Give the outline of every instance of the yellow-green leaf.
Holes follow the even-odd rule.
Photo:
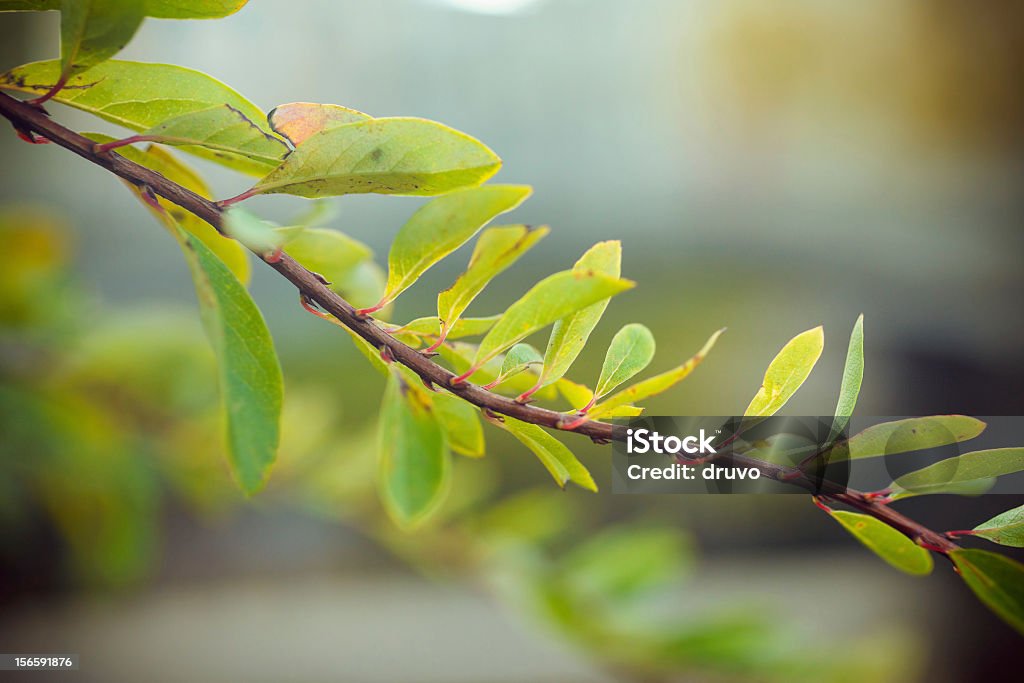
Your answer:
[[[1004,556],[983,550],[969,549],[960,549],[949,554],[964,581],[980,600],[1002,619],[1020,633],[1024,634],[1024,565]]]
[[[973,439],[983,432],[986,426],[984,422],[972,417],[961,415],[938,415],[912,418],[882,423],[869,427],[850,438],[848,442],[849,459],[867,458],[934,448]]]
[[[615,334],[607,351],[595,392],[597,399],[603,398],[613,389],[634,376],[647,367],[653,358],[655,351],[655,340],[650,330],[642,324],[632,323],[624,326]]]
[[[862,383],[864,369],[863,332],[863,314],[857,318],[850,338],[838,400],[830,436],[830,441],[838,438],[847,425],[856,405]]]
[[[452,328],[472,301],[491,280],[510,266],[550,231],[547,227],[533,228],[522,225],[489,228],[482,233],[476,244],[466,270],[450,287],[439,294],[437,301],[438,317],[444,322],[442,334]]]
[[[531,368],[543,364],[543,359],[539,352],[533,346],[523,343],[515,345],[506,353],[498,376],[489,386],[494,386],[503,383],[509,379]]]
[[[924,495],[936,495],[940,494],[965,496],[970,497],[979,496],[988,492],[996,484],[996,478],[985,478],[951,482],[946,482],[917,486],[910,490],[905,490],[894,484],[890,486],[891,491],[887,499],[892,501]]]
[[[173,228],[167,221],[172,220],[187,231],[198,238],[227,266],[243,285],[247,285],[251,276],[251,267],[247,250],[238,242],[222,235],[208,223],[173,203],[158,197],[157,201],[164,211],[157,211],[147,201],[142,203],[173,232]],[[209,188],[197,172],[166,150],[155,146],[151,146],[144,150],[129,148],[120,150],[122,154],[131,160],[159,173],[166,178],[207,199],[213,198]],[[92,133],[82,134],[95,142],[104,143],[114,140],[109,136]],[[130,189],[141,199],[138,189],[130,184]]]
[[[933,561],[929,552],[895,529],[875,518],[864,514],[842,511],[834,511],[831,516],[865,546],[894,567],[909,574],[918,575],[927,575],[933,570]]]
[[[450,458],[443,428],[427,394],[406,384],[400,376],[392,372],[389,378],[380,413],[378,441],[379,465],[379,487],[385,507],[395,522],[402,528],[411,529],[422,523],[439,508],[447,492],[451,469]]]
[[[264,128],[262,111],[231,88],[206,74],[179,66],[115,60],[109,60],[73,77],[53,100],[95,115],[107,121],[141,132],[172,118],[226,104],[235,109],[266,132],[270,129]],[[60,77],[60,61],[52,60],[24,65],[0,75],[0,88],[41,95],[49,91]],[[222,153],[200,147],[188,146],[181,150],[225,164]],[[260,176],[267,171],[265,166],[258,171],[248,171]]]
[[[42,11],[59,10],[61,5],[61,0],[0,0],[0,12],[29,11]]]
[[[588,387],[582,384],[574,382],[563,377],[556,381],[554,385],[560,393],[574,410],[578,410],[589,404],[594,397],[594,391]]]
[[[389,271],[385,294],[381,304],[389,303],[417,280],[426,270],[465,243],[493,218],[518,206],[528,197],[532,190],[527,186],[501,185],[486,185],[458,190],[432,200],[419,209],[401,229],[393,241],[388,257]]]
[[[283,246],[287,236],[279,233],[274,225],[257,217],[249,212],[239,207],[230,207],[224,214],[222,222],[224,233],[258,254],[270,254]]]
[[[316,133],[299,145],[280,166],[252,187],[253,193],[287,193],[309,198],[346,194],[369,193],[429,196],[483,183],[500,169],[501,160],[478,140],[436,122],[414,118],[380,118],[341,126]]]
[[[1010,474],[1024,470],[1024,448],[998,448],[972,452],[959,456],[946,459],[924,468],[904,475],[895,480],[894,487],[910,492],[942,485],[970,482]]]
[[[261,488],[276,457],[283,390],[281,371],[271,338],[262,315],[242,285],[219,259],[199,240],[183,229],[177,227],[174,232],[184,253],[193,277],[204,328],[217,357],[222,401],[226,415],[228,453],[233,472],[246,493],[253,494]]]
[[[595,493],[598,489],[589,472],[564,444],[539,426],[523,422],[507,416],[497,424],[512,434],[535,454],[559,485],[564,488],[569,481]]]
[[[370,115],[338,105],[301,102],[295,102],[278,106],[269,113],[267,118],[272,129],[279,135],[286,138],[296,147],[314,134],[339,126],[371,119]]]
[[[502,317],[500,315],[477,318],[461,318],[448,334],[448,339],[456,339],[481,335],[485,333]],[[401,327],[393,328],[388,331],[394,334],[411,334],[417,336],[428,336],[435,337],[440,333],[441,323],[437,317],[431,316],[416,319]]]
[[[537,387],[549,385],[563,377],[582,350],[608,305],[609,300],[605,299],[558,320],[553,327],[545,352],[544,365]],[[617,241],[606,241],[593,245],[574,265],[573,271],[584,272],[594,272],[613,278],[618,278],[621,270],[621,243]]]
[[[155,18],[178,19],[208,19],[221,18],[235,13],[246,4],[249,0],[144,0],[147,15]]]
[[[330,288],[343,296],[354,306],[358,308],[369,306],[380,299],[383,292],[386,277],[383,269],[374,260],[368,260],[359,264],[343,277],[333,280]],[[385,308],[377,312],[377,318],[386,318],[389,309]]]
[[[91,68],[109,59],[117,53],[131,40],[143,19],[145,6],[137,0],[62,0],[61,5],[61,81]]]
[[[764,417],[772,415],[781,409],[807,378],[822,353],[824,342],[823,328],[819,326],[798,335],[788,342],[769,365],[761,387],[744,412],[744,416],[753,417]]]
[[[975,527],[971,535],[980,536],[998,544],[1013,547],[1024,547],[1024,505],[1002,513]]]
[[[725,330],[721,329],[712,334],[701,349],[685,363],[677,367],[653,377],[649,378],[616,393],[606,400],[594,407],[588,414],[593,419],[613,416],[617,410],[624,406],[632,405],[652,396],[662,393],[684,379],[701,363],[713,347],[719,337]]]
[[[283,247],[289,255],[305,267],[321,275],[330,283],[344,282],[356,267],[373,258],[373,252],[367,245],[336,230],[321,228],[307,228],[299,226],[276,229],[276,233],[283,238]]]
[[[243,172],[265,173],[277,166],[288,152],[288,147],[278,138],[264,131],[237,109],[225,104],[172,118],[146,130],[136,138],[176,146],[195,146],[205,148],[218,155],[223,164]]]
[[[473,362],[473,368],[477,368],[490,359],[542,328],[573,313],[635,286],[633,282],[594,273],[574,270],[560,272],[546,278],[534,286],[521,298],[509,307],[504,315],[482,340]]]
[[[446,436],[447,443],[453,452],[469,457],[482,457],[485,453],[485,444],[479,409],[465,400],[450,394],[438,392],[432,396],[432,402]]]

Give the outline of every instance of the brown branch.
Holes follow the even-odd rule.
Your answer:
[[[530,423],[554,429],[562,428],[566,416],[559,412],[520,403],[467,382],[452,383],[454,374],[387,333],[372,318],[358,315],[352,305],[325,285],[322,279],[286,254],[259,257],[295,286],[301,294],[318,305],[367,342],[421,377],[425,383],[441,387],[480,408]],[[159,174],[110,151],[105,151],[95,143],[55,122],[40,108],[0,93],[0,113],[19,130],[35,133],[134,184],[145,188],[192,213],[222,232],[222,208]],[[835,490],[821,492],[824,496],[843,503],[881,520],[921,544],[944,553],[957,549],[957,545],[944,536],[925,527],[873,499],[866,494],[836,486]],[[819,490],[817,484],[799,471],[734,454],[722,454],[722,460],[757,468],[767,478],[794,484],[812,492]],[[599,442],[625,439],[624,428],[603,422],[587,421],[571,430]]]

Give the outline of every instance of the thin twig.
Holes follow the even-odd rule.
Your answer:
[[[304,267],[286,253],[271,255],[256,255],[296,287],[302,296],[315,303],[360,337],[418,375],[426,384],[439,386],[491,414],[496,413],[552,429],[565,429],[565,415],[496,394],[464,381],[455,382],[457,376],[392,336],[373,319],[360,313],[342,297],[327,287],[322,278]],[[198,195],[157,173],[110,151],[104,151],[101,146],[55,122],[39,108],[0,93],[0,114],[12,122],[17,130],[33,132],[103,168],[139,187],[143,187],[190,212],[222,232],[222,206]],[[945,553],[959,548],[950,539],[873,500],[867,494],[835,486],[821,490],[819,484],[799,471],[734,454],[723,454],[722,461],[759,469],[763,477],[792,484],[828,499],[840,502],[883,521],[923,546]],[[586,421],[568,431],[584,435],[599,443],[625,440],[625,428],[600,421]]]

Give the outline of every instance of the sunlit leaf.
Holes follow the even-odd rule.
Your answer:
[[[824,344],[823,328],[819,326],[798,335],[788,342],[769,365],[761,387],[744,412],[744,416],[763,417],[772,415],[782,408],[808,377],[822,352]]]
[[[1001,618],[1019,632],[1024,634],[1024,566],[1010,558],[988,551],[972,549],[960,549],[949,554],[964,581],[980,600]]]
[[[283,389],[281,371],[269,332],[259,310],[244,288],[221,261],[200,240],[178,227],[175,232],[192,273],[205,331],[217,355],[222,399],[227,419],[228,454],[234,474],[245,491],[251,495],[261,488],[276,457]]]
[[[151,17],[173,19],[211,19],[224,17],[235,13],[246,4],[249,0],[144,0],[147,15]]]
[[[1024,547],[1024,505],[1006,511],[975,527],[972,535],[979,536],[1001,545],[1013,547]]]
[[[267,118],[272,129],[278,134],[288,139],[293,145],[297,146],[316,133],[343,125],[372,119],[369,115],[339,105],[302,102],[295,102],[278,106],[269,113]]]
[[[986,426],[984,422],[972,417],[961,415],[937,415],[912,418],[883,423],[869,427],[850,438],[848,442],[849,456],[852,460],[934,448],[970,440],[982,433]]]
[[[354,306],[358,308],[369,306],[380,299],[383,292],[386,276],[382,267],[373,260],[363,261],[342,277],[331,281],[330,289],[339,293]],[[380,319],[386,319],[389,308],[385,308],[377,312],[376,316]]]
[[[497,315],[480,318],[466,318],[460,319],[447,335],[449,339],[456,339],[481,335],[485,333],[502,317]],[[442,324],[436,316],[430,316],[416,319],[403,326],[388,330],[393,333],[405,333],[420,336],[438,336]]]
[[[916,544],[909,538],[890,526],[875,518],[865,514],[843,511],[834,511],[831,516],[864,545],[892,566],[909,574],[926,575],[933,570],[933,561],[929,552]]]
[[[507,378],[502,384],[496,386],[492,385],[499,377],[504,360],[503,356],[499,354],[487,362],[475,372],[473,376],[475,381],[484,386],[493,386],[493,390],[514,395],[527,389],[533,385],[536,375],[529,372],[520,373]],[[455,341],[450,341],[439,347],[438,352],[456,374],[462,374],[468,370],[477,351],[478,345]],[[556,396],[554,385],[537,393],[537,399],[550,400]]]
[[[608,305],[608,300],[606,299],[558,320],[553,327],[545,352],[543,372],[536,386],[540,387],[553,383],[565,375],[584,347],[591,333],[599,321]],[[593,245],[574,265],[573,270],[581,272],[593,272],[614,278],[619,278],[621,267],[621,243],[617,241],[606,241]]]
[[[594,397],[594,391],[588,387],[582,384],[574,382],[563,377],[553,384],[574,410],[578,410],[589,404]]]
[[[283,246],[287,236],[276,231],[276,226],[257,217],[251,213],[239,207],[231,207],[223,214],[222,227],[225,233],[258,254],[270,254]]]
[[[838,438],[846,427],[854,411],[862,384],[864,368],[864,355],[863,314],[858,317],[851,334],[833,425],[830,436],[830,441]]]
[[[244,172],[265,173],[277,166],[288,152],[288,147],[278,138],[266,132],[238,110],[226,104],[172,118],[142,132],[139,138],[163,144],[178,146],[199,146],[220,154],[220,159],[224,164]]]
[[[502,162],[493,152],[474,138],[432,121],[413,118],[381,118],[341,126],[314,134],[297,147],[278,168],[262,179],[252,190],[257,193],[287,193],[309,198],[346,194],[369,193],[428,196],[481,184],[497,172]]]
[[[635,286],[633,282],[590,272],[573,270],[556,273],[539,282],[522,297],[508,308],[504,315],[483,339],[473,362],[473,367],[477,367],[542,328],[573,313]]]
[[[505,416],[503,421],[496,423],[512,434],[535,454],[560,486],[564,488],[567,483],[571,481],[585,489],[596,492],[597,487],[589,472],[564,444],[539,426],[524,422]]]
[[[158,197],[157,201],[164,211],[156,211],[147,201],[142,203],[162,222],[175,221],[180,226],[203,241],[210,250],[227,265],[243,285],[247,285],[252,275],[248,252],[239,242],[221,235],[213,226],[175,204]],[[204,180],[193,170],[168,151],[156,146],[151,146],[144,150],[125,148],[119,151],[129,159],[159,173],[166,178],[207,199],[213,198]],[[92,133],[82,134],[95,142],[104,143],[114,140],[109,136]],[[133,185],[128,185],[134,194],[142,199],[138,189]]]
[[[894,487],[911,493],[936,486],[974,481],[1024,471],[1024,448],[999,448],[977,451],[946,459],[919,470],[903,475],[895,480]]]
[[[485,443],[479,409],[472,404],[458,397],[446,393],[438,392],[432,396],[432,403],[445,434],[447,443],[453,452],[470,457],[482,457],[485,452]]]
[[[489,228],[482,233],[476,244],[466,271],[457,279],[453,285],[439,294],[437,302],[439,318],[444,321],[445,331],[455,324],[472,301],[492,279],[509,267],[550,231],[547,227],[533,228],[521,225],[511,226]]]
[[[266,132],[271,132],[262,126],[263,114],[260,109],[223,83],[206,74],[179,66],[114,60],[109,60],[71,78],[53,100],[87,112],[110,122],[141,132],[172,118],[226,104],[235,109]],[[0,88],[40,95],[45,94],[58,80],[60,73],[60,61],[52,60],[23,65],[0,75]],[[222,163],[227,163],[220,152],[187,145],[181,150]],[[246,171],[259,175],[266,173],[267,166],[260,169]],[[231,157],[229,166],[237,165],[238,157]]]
[[[373,257],[373,251],[366,245],[335,229],[296,227],[276,228],[276,233],[283,238],[283,247],[295,260],[308,269],[323,276],[329,283],[343,282],[349,277],[353,270]]]
[[[655,341],[653,335],[646,326],[636,323],[624,325],[615,335],[607,351],[595,392],[598,399],[602,398],[613,389],[634,376],[647,367],[653,358],[655,351]]]
[[[697,353],[682,365],[631,386],[614,394],[606,400],[595,406],[588,414],[593,420],[611,416],[621,407],[634,404],[665,391],[684,379],[701,363],[713,347],[719,337],[725,329],[714,332]]]
[[[61,79],[66,79],[100,64],[116,54],[130,41],[143,20],[145,6],[137,0],[64,0],[61,4]]]
[[[383,303],[391,302],[433,265],[465,243],[493,218],[518,206],[528,197],[532,190],[527,186],[499,185],[486,185],[458,190],[439,197],[422,206],[399,231],[392,243],[388,258],[389,272]]]
[[[539,352],[533,346],[523,343],[514,345],[505,355],[498,378],[494,379],[494,384],[500,384],[520,373],[542,364],[543,359]]]
[[[445,435],[437,414],[424,393],[405,384],[401,377],[393,372],[389,378],[380,413],[378,450],[379,456],[379,486],[386,509],[399,526],[410,529],[419,525],[438,509],[447,492],[451,466]]]

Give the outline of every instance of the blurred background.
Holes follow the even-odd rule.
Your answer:
[[[877,560],[802,497],[622,496],[558,490],[533,456],[504,434],[488,428],[488,456],[457,462],[454,490],[438,524],[410,536],[394,530],[380,512],[373,487],[374,422],[383,383],[343,334],[303,313],[289,284],[257,264],[251,286],[281,353],[287,394],[283,448],[268,490],[246,501],[232,483],[220,448],[214,363],[198,324],[188,270],[169,236],[113,177],[54,146],[28,146],[11,134],[0,137],[5,264],[0,277],[0,651],[81,653],[80,681],[328,681],[1012,680],[1007,662],[1019,660],[1019,637],[976,602],[943,562],[927,580],[904,577]],[[829,414],[835,403],[849,331],[858,313],[865,313],[867,366],[860,413],[1024,415],[1022,169],[1024,158],[1024,7],[1017,3],[881,2],[615,0],[258,0],[228,19],[206,22],[147,21],[120,58],[181,64],[215,75],[264,108],[298,100],[339,103],[377,116],[414,115],[439,120],[482,139],[505,159],[498,181],[533,184],[536,193],[510,220],[553,226],[545,243],[487,289],[470,311],[484,316],[511,302],[539,277],[568,267],[598,239],[623,240],[623,274],[639,286],[614,300],[569,377],[593,383],[608,341],[622,323],[643,321],[660,341],[652,373],[680,363],[718,327],[730,328],[704,365],[685,384],[650,404],[652,414],[731,415],[746,406],[772,356],[794,334],[824,322],[827,349],[813,376],[786,409],[793,415]],[[354,196],[331,202],[338,214],[328,223],[371,245],[383,261],[392,237],[421,199]],[[0,69],[57,55],[57,14],[0,15]],[[937,529],[967,528],[1022,501],[992,498],[907,500],[904,510]],[[465,248],[430,271],[396,306],[394,321],[432,314],[435,296],[463,270],[470,250]],[[301,198],[254,198],[246,206],[282,223],[309,207]],[[248,179],[190,157],[222,198],[247,188]],[[571,442],[604,490],[610,482],[607,449]],[[117,130],[84,114],[54,104],[52,114],[77,130]]]

